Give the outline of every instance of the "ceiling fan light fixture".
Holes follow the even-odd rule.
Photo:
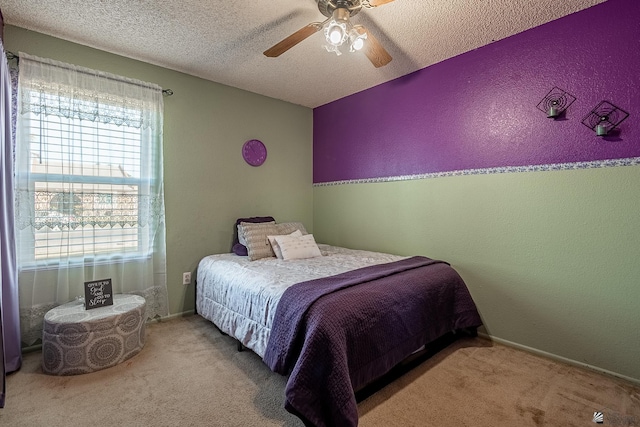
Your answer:
[[[368,31],[363,25],[355,25],[350,22],[351,18],[361,12],[362,8],[373,8],[395,1],[393,0],[316,0],[319,10],[327,19],[321,22],[313,22],[308,24],[263,52],[266,57],[277,57],[317,32],[323,32],[325,42],[321,45],[329,52],[333,52],[340,56],[348,47],[351,52],[362,51],[374,67],[378,68],[386,65],[392,60],[391,56],[373,34]]]
[[[350,52],[355,52],[360,50],[363,48],[365,40],[367,39],[367,32],[361,33],[356,29],[354,28],[349,32],[350,46]]]
[[[340,46],[347,40],[348,36],[347,28],[349,24],[349,19],[350,13],[348,9],[344,8],[338,8],[333,11],[331,19],[325,28],[325,36],[327,43],[328,43],[334,46]]]
[[[325,29],[325,36],[327,43],[328,43],[334,46],[340,46],[346,41],[347,35],[346,27],[346,23],[342,22],[338,22],[332,19],[329,23]]]
[[[327,51],[328,52],[332,52],[336,54],[338,56],[342,55],[342,53],[339,48],[340,47],[329,44],[324,44],[323,46]]]
[[[346,29],[343,25],[339,24],[334,21],[332,21],[327,28],[326,33],[326,38],[328,43],[334,46],[340,46],[344,41],[345,37]]]

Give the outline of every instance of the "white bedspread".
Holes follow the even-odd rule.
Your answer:
[[[282,294],[289,286],[301,282],[334,275],[368,266],[401,260],[405,257],[381,253],[350,249],[320,244],[322,257],[298,260],[280,260],[273,257],[254,261],[232,254],[211,255],[202,259],[197,269],[197,281],[196,306],[198,314],[213,322],[220,330],[234,337],[263,358],[276,308]]]

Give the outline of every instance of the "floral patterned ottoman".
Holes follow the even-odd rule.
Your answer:
[[[113,305],[85,310],[84,304],[76,301],[61,305],[47,312],[44,319],[42,352],[43,356],[42,367],[44,373],[58,375],[74,375],[92,372],[111,367],[125,361],[141,351],[145,342],[145,313],[146,303],[144,298],[137,295],[119,294],[114,296]]]

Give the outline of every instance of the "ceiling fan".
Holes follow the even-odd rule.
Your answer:
[[[324,47],[330,52],[334,52],[338,55],[342,54],[341,47],[348,46],[351,53],[362,50],[375,67],[381,67],[389,63],[393,59],[390,55],[373,35],[363,25],[354,25],[350,22],[350,18],[356,15],[364,8],[374,8],[395,0],[317,0],[319,10],[327,19],[321,22],[312,22],[289,36],[265,51],[264,55],[268,57],[277,57],[315,33],[324,29],[325,38],[327,43]]]

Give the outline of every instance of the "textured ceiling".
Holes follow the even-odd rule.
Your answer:
[[[322,48],[323,36],[319,31],[277,58],[267,58],[261,52],[309,23],[325,20],[314,0],[226,1],[181,0],[3,0],[1,6],[6,24],[10,24],[221,83],[309,107],[316,107],[415,71],[454,56],[602,2],[606,0],[398,0],[373,9],[365,9],[352,18],[352,23],[365,25],[393,57],[391,64],[375,69],[362,53],[335,55]]]

